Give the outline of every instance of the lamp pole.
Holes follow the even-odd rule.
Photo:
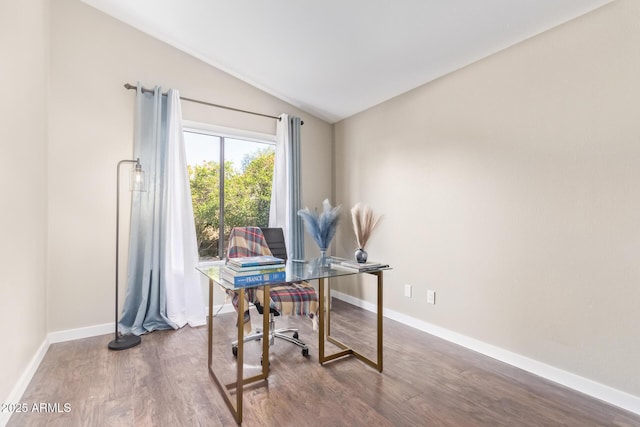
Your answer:
[[[118,297],[119,261],[119,219],[120,179],[120,166],[124,163],[135,163],[135,168],[133,172],[136,180],[132,189],[139,191],[144,191],[144,189],[141,190],[140,184],[143,184],[143,173],[139,157],[135,160],[122,160],[117,163],[117,179],[116,202],[116,240],[115,263],[115,338],[109,343],[108,348],[112,350],[123,350],[137,346],[142,342],[139,336],[131,334],[119,335],[118,326],[118,318],[119,314],[118,305],[119,295]]]

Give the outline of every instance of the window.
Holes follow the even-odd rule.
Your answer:
[[[195,125],[185,125],[184,130],[186,155],[191,188],[199,254],[201,259],[221,258],[225,256],[227,239],[232,228],[236,226],[253,226],[264,227],[268,226],[275,152],[275,137],[268,135],[259,135]]]

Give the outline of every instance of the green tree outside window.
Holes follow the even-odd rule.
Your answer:
[[[275,153],[273,147],[258,149],[245,155],[240,168],[236,169],[231,161],[226,161],[224,165],[225,186],[224,191],[224,235],[228,236],[232,228],[236,226],[253,226],[264,227],[268,226],[268,222]],[[220,223],[220,166],[218,162],[211,161],[198,165],[188,165],[190,179],[198,249],[201,258],[210,258],[219,257]]]

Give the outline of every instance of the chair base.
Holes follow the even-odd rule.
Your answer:
[[[297,346],[302,349],[302,355],[306,357],[310,354],[307,345],[302,341],[298,339],[298,329],[294,328],[287,328],[275,329],[274,313],[270,313],[269,330],[269,340],[270,346],[274,344],[276,338],[284,340]],[[256,341],[264,338],[264,334],[261,329],[257,329],[255,333],[249,335],[244,338],[243,342]],[[232,351],[235,357],[237,355],[237,351],[238,341],[236,340],[232,342]],[[285,334],[293,332],[292,336]]]

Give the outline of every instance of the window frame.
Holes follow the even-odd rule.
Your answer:
[[[273,145],[275,150],[277,135],[226,127],[205,123],[186,120],[182,120],[182,127],[183,134],[186,132],[202,134],[220,138],[220,150],[218,159],[221,165],[224,165],[225,157],[224,153],[225,149],[225,139],[235,139],[264,144]],[[224,173],[221,173],[219,179],[219,192],[220,196],[219,217],[219,236],[221,236],[218,243],[218,258],[223,260],[225,252],[224,219],[225,209],[224,210],[225,200],[225,182]]]

